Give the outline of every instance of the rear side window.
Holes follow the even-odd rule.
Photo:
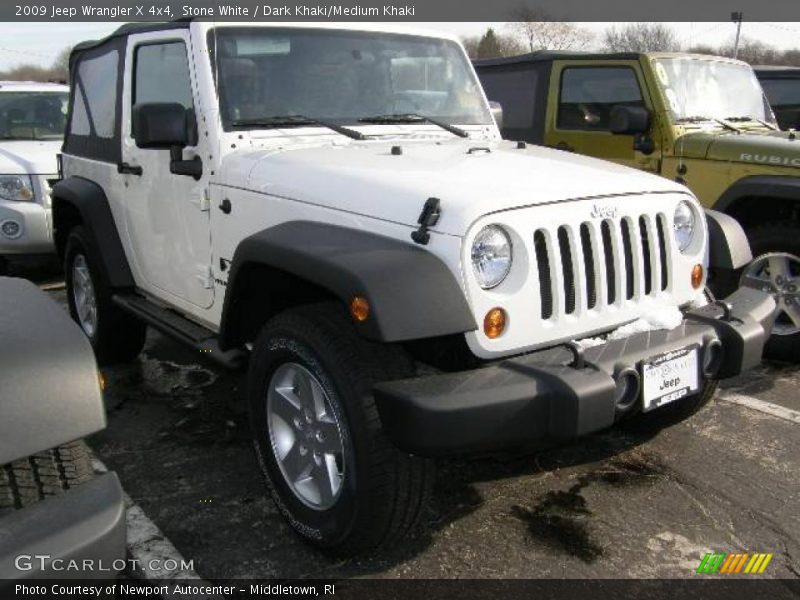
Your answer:
[[[643,97],[634,70],[627,67],[573,67],[564,69],[562,73],[557,120],[558,127],[562,129],[601,130],[607,131],[609,127],[611,109],[617,105],[636,107],[644,107]]]
[[[800,77],[792,79],[761,79],[760,82],[771,104],[776,105],[800,105]]]
[[[75,78],[76,83],[74,104],[71,123],[71,134],[84,136],[94,136],[105,139],[110,139],[114,137],[116,122],[116,98],[119,55],[116,49],[96,57],[80,61]]]
[[[193,104],[186,47],[183,42],[164,43],[143,45],[138,47],[135,54],[135,75],[133,93],[133,104],[152,103],[179,103],[188,109],[192,108]]]
[[[542,109],[536,105],[536,91],[539,84],[537,71],[531,68],[520,68],[516,67],[509,69],[479,69],[479,75],[488,99],[501,103],[503,110],[503,129],[528,130],[533,127],[536,113]]]

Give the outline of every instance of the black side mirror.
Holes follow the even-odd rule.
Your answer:
[[[196,156],[189,160],[184,160],[182,155],[184,147],[197,144],[196,122],[193,111],[177,103],[148,103],[135,105],[132,112],[132,132],[138,148],[147,149],[170,149],[170,173],[190,176],[197,180],[202,176],[202,160]]]
[[[187,109],[177,103],[148,103],[134,105],[132,113],[132,132],[138,148],[167,149],[176,146],[184,147],[190,144],[190,139]]]
[[[612,133],[617,134],[642,134],[648,132],[650,128],[650,114],[648,110],[642,107],[634,107],[630,106],[616,105],[611,110],[609,128]]]
[[[498,129],[502,129],[503,125],[503,110],[502,106],[499,102],[493,101],[489,101],[489,105],[491,113],[497,125]]]

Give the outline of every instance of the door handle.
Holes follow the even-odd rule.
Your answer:
[[[129,174],[139,176],[143,175],[143,170],[141,166],[131,165],[126,162],[120,162],[117,166],[118,173],[123,174]]]
[[[218,207],[224,214],[230,214],[232,209],[232,205],[229,199],[225,198]]]

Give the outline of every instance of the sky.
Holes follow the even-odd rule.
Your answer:
[[[22,64],[50,65],[62,49],[84,40],[102,37],[117,28],[121,23],[9,23],[0,23],[0,71]],[[679,40],[685,45],[704,44],[715,46],[731,41],[735,32],[735,25],[729,21],[717,23],[702,22],[694,23],[666,23],[676,31]],[[743,22],[742,35],[747,38],[764,41],[782,50],[800,47],[800,22],[780,23],[767,23]],[[506,31],[507,23],[458,22],[454,23],[409,23],[409,26],[441,30],[461,36],[481,35],[490,25],[499,31]],[[615,23],[578,23],[599,36],[606,29]]]

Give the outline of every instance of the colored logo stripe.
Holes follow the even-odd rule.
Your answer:
[[[737,574],[743,572],[746,574],[763,574],[773,557],[773,553],[735,553],[731,554],[719,553],[707,553],[702,560],[696,571],[698,574]]]

